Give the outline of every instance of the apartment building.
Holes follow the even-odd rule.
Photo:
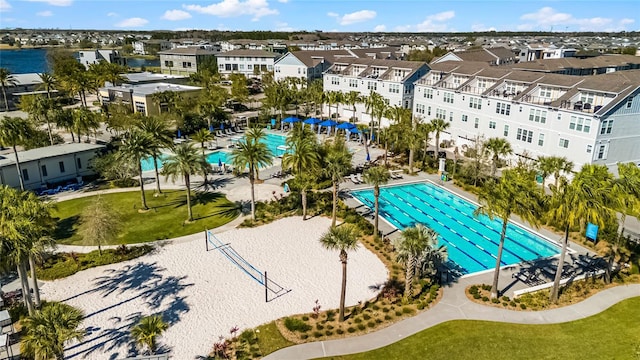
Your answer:
[[[540,73],[485,66],[469,63],[446,62],[432,65],[432,70],[415,83],[414,116],[427,120],[438,118],[448,121],[451,127],[440,137],[444,140],[453,140],[456,146],[463,147],[471,143],[477,136],[506,138],[511,144],[515,155],[533,158],[545,155],[565,156],[578,167],[584,164],[605,164],[615,173],[617,162],[640,162],[640,69],[592,76],[576,76]]]
[[[154,115],[168,111],[169,104],[165,103],[158,103],[155,94],[166,92],[171,92],[176,93],[183,98],[199,96],[202,88],[200,87],[160,82],[158,83],[146,83],[133,85],[129,84],[124,84],[117,86],[108,86],[100,89],[99,91],[103,104],[114,103],[118,103],[131,106],[133,112],[145,115]]]
[[[97,49],[93,50],[82,50],[78,51],[78,61],[82,64],[87,68],[92,64],[96,64],[101,61],[105,61],[109,63],[113,63],[125,66],[127,65],[126,58],[120,56],[119,50],[103,49]]]
[[[143,55],[154,55],[161,51],[169,50],[173,48],[172,42],[167,40],[159,39],[153,39],[149,40],[142,40],[133,42],[133,53]]]
[[[367,96],[374,92],[379,93],[387,102],[391,106],[399,106],[410,109],[413,107],[414,83],[430,71],[428,66],[425,62],[363,58],[347,58],[338,60],[323,74],[323,91],[340,91],[344,93],[356,91],[362,96]],[[338,114],[347,118],[352,117],[359,121],[370,122],[371,116],[365,112],[364,104],[357,104],[355,115],[352,106],[342,104],[342,110],[338,110]],[[382,118],[382,126],[389,126],[389,120]]]
[[[547,45],[528,45],[520,49],[518,57],[519,62],[525,62],[538,60],[543,59],[558,59],[562,58],[573,57],[577,53],[577,49],[571,48],[567,48],[561,47],[559,48],[552,44]]]
[[[430,64],[436,64],[441,62],[454,61],[458,61],[462,62],[466,61],[486,63],[490,65],[504,65],[513,64],[518,61],[515,53],[509,49],[504,47],[490,47],[488,48],[483,48],[452,52],[448,53],[439,58],[433,60]]]
[[[289,77],[306,79],[307,83],[317,79],[322,79],[322,74],[334,63],[336,59],[345,58],[354,58],[353,54],[345,50],[335,50],[333,51],[299,51],[289,52],[275,61],[274,66],[274,80],[278,81]]]
[[[244,74],[247,78],[258,77],[262,72],[273,71],[275,60],[279,58],[280,54],[275,53],[262,50],[238,49],[216,54],[219,73],[223,75],[229,75],[233,73],[239,73]]]
[[[189,47],[187,48],[177,48],[159,52],[161,69],[161,72],[165,74],[179,75],[183,75],[187,76],[198,72],[198,67],[205,63],[211,62],[215,60],[215,51],[207,50],[196,47]]]

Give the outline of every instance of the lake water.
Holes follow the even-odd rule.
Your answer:
[[[50,68],[46,58],[47,49],[12,49],[10,50],[0,50],[0,67],[9,69],[12,74],[37,73],[49,72]],[[155,59],[151,60],[138,58],[128,58],[127,61],[129,67],[139,67],[143,66],[148,67],[159,67],[160,63],[159,59]]]

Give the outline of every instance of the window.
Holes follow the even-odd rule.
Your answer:
[[[191,62],[183,62],[182,65],[183,68],[191,68]]]
[[[332,77],[331,80],[331,84],[334,85],[339,85],[340,83],[339,78],[337,77]]]
[[[453,112],[450,112],[449,115],[449,121],[452,122],[453,120]]]
[[[24,181],[29,181],[29,178],[28,169],[22,169],[22,176]]]
[[[580,96],[580,101],[583,101],[581,102],[586,103],[593,104],[595,95],[594,93],[581,93]]]
[[[59,168],[61,173],[64,173],[65,171],[64,163],[65,162],[61,161],[59,163]]]
[[[606,120],[602,121],[602,124],[600,132],[601,135],[607,134],[611,134],[614,120],[612,119],[608,120]]]
[[[544,124],[545,122],[546,124],[547,111],[537,109],[530,109],[529,121],[532,121]]]
[[[431,108],[430,105],[427,109],[427,115],[429,115],[430,117],[431,113]]]
[[[433,99],[433,89],[426,89],[423,96],[426,98],[431,99]]]
[[[173,61],[168,61],[166,59],[164,63],[165,67],[173,67],[174,65],[173,66]]]
[[[446,118],[446,110],[437,108],[436,111],[435,117],[439,119],[445,120]]]
[[[461,119],[463,123],[464,122],[467,122],[468,120],[468,116],[466,115],[462,115]]]
[[[77,167],[78,169],[82,169],[82,165],[81,160],[80,158],[75,159],[77,160]]]
[[[540,97],[544,99],[549,99],[552,97],[552,93],[551,88],[545,87],[540,87]]]
[[[531,131],[524,129],[518,128],[517,130],[517,134],[516,139],[524,142],[531,143],[532,143],[533,135],[533,131]]]
[[[44,177],[48,176],[48,174],[47,170],[46,165],[42,165],[41,168],[42,176]]]
[[[592,151],[593,146],[591,145],[587,145],[586,150],[587,153],[591,153]]]
[[[357,88],[358,86],[358,80],[356,79],[349,79],[349,87],[353,88]]]
[[[496,105],[496,113],[499,114],[506,115],[510,115],[510,104],[503,103],[499,102],[497,102]]]
[[[135,106],[136,112],[138,112],[144,114],[145,114],[145,103],[143,102],[135,101]]]
[[[509,131],[509,125],[504,125],[504,129],[503,133],[504,137],[508,137]]]
[[[377,90],[377,82],[373,81],[369,81],[367,86],[368,90],[375,90],[373,91]]]
[[[485,79],[478,79],[477,86],[479,89],[483,89],[487,87],[487,80]]]
[[[483,99],[479,98],[470,97],[469,101],[470,99],[469,107],[472,108],[480,110],[482,105],[482,100]]]
[[[631,96],[627,98],[626,107],[626,108],[630,108],[632,107],[633,97],[632,98]]]
[[[559,143],[559,147],[568,148],[569,144],[569,140],[567,139],[560,138]]]
[[[597,155],[597,159],[599,160],[606,159],[607,155],[608,145],[606,144],[602,144],[604,145],[599,145]]]
[[[420,114],[425,114],[425,105],[423,104],[416,104],[416,112]]]
[[[252,64],[248,64],[247,67],[248,70],[253,70],[253,66]],[[277,72],[280,72],[279,68],[275,70],[277,70]]]
[[[489,129],[496,129],[496,122],[494,121],[489,121]]]
[[[582,117],[572,116],[571,116],[569,128],[571,129],[569,130],[575,130],[581,132],[589,133],[590,131],[591,119],[587,119]]]
[[[398,84],[389,84],[389,92],[392,93],[400,93],[400,85]]]
[[[539,146],[543,146],[544,144],[544,134],[540,133],[539,135],[538,144]]]
[[[446,92],[445,91],[443,96],[444,98],[444,102],[447,103],[453,104],[454,102],[454,94],[452,93]]]
[[[474,123],[474,128],[478,129],[479,127],[479,118],[475,118]]]
[[[244,70],[245,65],[243,64],[239,64],[239,70]],[[299,68],[298,70],[300,70]]]

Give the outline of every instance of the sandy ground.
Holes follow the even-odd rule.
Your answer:
[[[255,200],[264,202],[279,199],[290,194],[284,192],[283,187],[277,185],[264,183],[254,185]],[[238,201],[246,201],[250,196],[251,187],[249,183],[237,186],[236,186],[224,192],[227,199],[233,202]]]
[[[231,328],[237,325],[242,329],[255,326],[289,314],[311,312],[316,299],[324,309],[338,308],[341,276],[341,269],[338,252],[322,249],[318,240],[330,225],[330,219],[318,217],[303,222],[300,217],[292,217],[253,229],[235,229],[216,235],[221,242],[229,245],[256,268],[268,272],[269,278],[291,291],[266,303],[264,288],[216,250],[205,251],[204,234],[193,235],[193,241],[167,245],[154,253],[136,260],[83,271],[68,278],[43,284],[42,291],[45,299],[62,301],[82,309],[87,314],[83,325],[89,331],[82,343],[69,345],[65,353],[67,359],[116,359],[133,355],[134,348],[128,333],[139,317],[157,313],[161,314],[171,325],[159,342],[163,350],[170,351],[173,359],[191,359],[208,354],[219,336],[228,336]],[[362,247],[349,255],[348,270],[347,305],[376,296],[370,286],[383,283],[387,277],[387,270],[376,256]]]

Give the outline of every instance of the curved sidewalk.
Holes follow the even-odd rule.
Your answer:
[[[474,303],[467,299],[464,293],[464,286],[457,284],[445,289],[444,297],[436,306],[414,317],[408,318],[381,330],[361,336],[343,339],[301,344],[285,348],[268,355],[263,359],[308,359],[332,356],[338,356],[368,351],[389,345],[421,331],[447,321],[456,320],[480,320],[526,324],[550,324],[566,322],[580,319],[597,314],[617,303],[626,299],[640,296],[640,284],[619,286],[602,291],[576,304],[556,309],[541,311],[512,311]]]

